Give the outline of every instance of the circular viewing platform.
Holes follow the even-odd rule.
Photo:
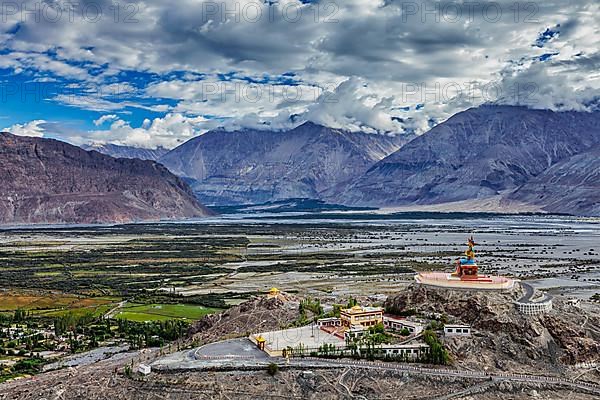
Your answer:
[[[438,272],[423,272],[415,275],[416,282],[424,285],[447,288],[469,289],[490,290],[509,290],[514,287],[515,281],[510,278],[500,276],[486,275],[478,275],[466,278],[466,277],[461,278],[454,276],[450,273]]]

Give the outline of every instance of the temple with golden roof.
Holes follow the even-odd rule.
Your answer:
[[[268,291],[267,296],[267,298],[277,298],[281,293],[281,291],[277,288],[273,287]]]

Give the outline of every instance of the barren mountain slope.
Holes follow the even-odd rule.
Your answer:
[[[107,143],[108,144],[94,144],[81,146],[84,150],[89,151],[93,150],[116,158],[137,158],[143,160],[150,160],[155,161],[168,152],[168,150],[163,147],[159,147],[155,149],[149,149],[137,147],[119,145]]]
[[[193,179],[192,187],[202,201],[207,204],[254,204],[290,198],[306,198],[319,199],[321,191],[337,186],[342,187],[350,180],[363,173],[375,163],[398,149],[413,137],[405,135],[391,136],[377,134],[353,133],[328,128],[310,123],[306,123],[292,130],[282,132],[246,130],[232,132],[222,131],[212,131],[190,140],[162,157],[159,161],[177,175]]]
[[[0,196],[0,223],[7,224],[52,223],[103,223],[200,217],[211,213],[198,203],[188,186],[162,166],[154,162],[130,159],[117,159],[95,152],[87,152],[77,147],[55,140],[16,136],[3,132],[0,136],[0,178],[2,185]]]
[[[328,199],[341,199],[346,204],[358,205],[391,206],[414,204],[435,204],[488,198],[509,193],[530,182],[556,164],[575,155],[585,153],[600,144],[600,113],[570,112],[554,112],[546,110],[532,110],[522,107],[498,106],[481,106],[455,115],[379,162],[341,191],[330,193]],[[570,212],[569,204],[555,203],[552,210]]]
[[[588,151],[571,157],[556,164],[509,195],[508,199],[540,205],[545,210],[551,212],[565,212],[585,215],[600,216],[600,146]]]

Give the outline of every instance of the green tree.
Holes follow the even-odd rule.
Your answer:
[[[449,354],[439,339],[437,335],[434,331],[430,330],[425,330],[423,333],[423,338],[426,343],[430,346],[430,349],[427,357],[427,361],[434,364],[446,365],[450,363],[450,358]]]
[[[278,364],[274,363],[270,363],[267,368],[267,371],[269,375],[273,376],[277,374],[279,370],[279,368]]]

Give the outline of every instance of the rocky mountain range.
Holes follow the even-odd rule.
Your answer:
[[[292,130],[280,132],[252,130],[244,130],[231,132],[219,130],[206,133],[183,144],[159,159],[172,173],[190,179],[191,185],[201,201],[207,204],[253,204],[292,198],[307,198],[318,199],[322,191],[333,188],[339,188],[368,170],[373,164],[397,150],[414,137],[405,135],[392,136],[376,134],[354,133],[328,128],[310,123],[306,123]]]
[[[87,151],[97,151],[115,158],[135,158],[145,160],[150,160],[155,161],[167,153],[169,150],[163,147],[158,147],[155,149],[149,149],[131,146],[126,146],[107,143],[108,144],[89,144],[83,145],[80,147]]]
[[[1,135],[0,171],[8,185],[0,202],[0,220],[6,222],[108,222],[182,217],[204,215],[209,213],[193,199],[187,185],[160,165],[138,159],[156,159],[190,185],[202,203],[220,205],[257,204],[302,198],[352,206],[385,207],[439,207],[434,210],[451,210],[459,203],[463,212],[486,204],[486,211],[513,211],[516,203],[524,210],[600,216],[600,112],[556,112],[519,107],[486,105],[459,113],[420,136],[352,133],[307,123],[288,131],[243,130],[231,132],[223,130],[212,131],[191,140],[169,152],[165,149],[148,150],[125,146],[107,145],[87,147],[97,151],[87,152],[61,142]],[[107,153],[120,158],[114,159],[99,153]]]
[[[502,211],[502,206],[514,201],[539,206],[540,210],[591,215],[600,215],[600,187],[598,153],[600,142],[600,113],[572,112],[557,112],[510,106],[482,106],[459,113],[425,133],[374,165],[367,171],[341,190],[328,190],[323,198],[352,205],[377,206],[423,205],[487,199],[498,195],[502,198],[498,211]]]
[[[0,178],[2,185],[0,196],[0,224],[58,223],[106,223],[199,217],[212,213],[198,202],[187,185],[161,165],[154,162],[135,159],[117,159],[93,151],[89,152],[57,140],[17,136],[7,133],[0,133]]]

